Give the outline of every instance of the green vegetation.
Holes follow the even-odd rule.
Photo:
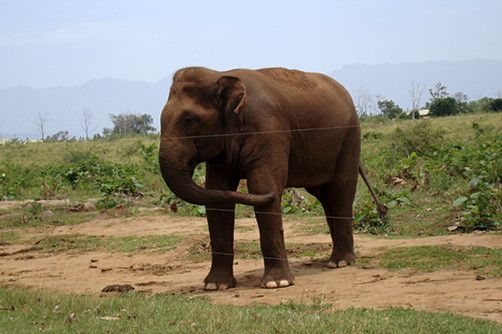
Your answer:
[[[390,220],[381,220],[364,185],[360,182],[355,203],[355,229],[366,233],[409,236],[446,234],[450,231],[500,230],[502,197],[501,187],[502,173],[502,113],[471,114],[426,120],[406,120],[371,117],[362,120],[363,137],[362,150],[362,161],[380,198],[390,209]],[[133,214],[136,206],[161,207],[177,215],[205,216],[205,208],[181,201],[166,187],[160,175],[158,161],[158,137],[153,135],[126,137],[110,137],[86,141],[27,143],[13,141],[0,145],[0,199],[7,200],[69,198],[73,203],[96,199],[97,211],[108,212],[118,207]],[[87,219],[96,213],[54,210],[55,217],[42,217],[47,208],[33,206],[6,213],[0,212],[0,226],[6,227],[72,223]],[[301,189],[290,190],[283,195],[283,213],[306,217],[319,216],[325,214],[317,200]],[[194,180],[200,184],[204,182],[205,167],[202,163],[195,169]],[[237,217],[249,217],[253,215],[252,207],[237,206]],[[327,230],[311,225],[313,229]],[[490,106],[491,100],[484,103]]]
[[[145,250],[161,252],[172,250],[183,240],[183,237],[178,235],[155,235],[139,237],[134,236],[114,237],[113,236],[103,237],[88,235],[55,235],[53,236],[48,236],[36,242],[36,245],[43,251],[52,252],[50,253],[75,251],[80,252],[84,251],[105,250],[113,252],[120,252],[131,253]]]
[[[103,137],[115,136],[119,136],[137,134],[141,134],[145,135],[154,132],[155,128],[152,126],[153,122],[152,116],[148,114],[133,114],[129,113],[125,114],[111,115],[111,120],[114,125],[112,129],[108,128],[103,129]]]
[[[446,125],[446,119],[411,121],[388,121],[381,124],[371,120],[364,126],[362,159],[381,197],[391,209],[390,226],[395,233],[402,235],[422,235],[446,233],[448,225],[459,231],[488,230],[500,228],[502,195],[501,187],[502,175],[502,117],[496,114],[479,116],[461,116],[451,119]],[[356,221],[359,214],[370,211],[366,194],[358,194],[356,205]],[[366,226],[373,226],[377,217],[373,210],[373,216],[360,222],[363,231]],[[387,224],[382,223],[383,231],[389,230]]]
[[[391,308],[382,310],[360,309],[349,309],[341,311],[332,311],[331,305],[319,303],[311,305],[301,305],[290,303],[277,306],[257,306],[236,307],[220,305],[216,308],[208,300],[180,295],[163,295],[147,296],[133,293],[129,293],[116,297],[104,298],[82,295],[67,295],[8,288],[0,288],[0,327],[4,332],[19,333],[46,331],[57,333],[108,332],[135,333],[139,332],[158,333],[184,333],[188,332],[201,333],[330,333],[402,333],[404,327],[410,333],[500,333],[501,326],[493,322],[444,313],[435,313],[398,308]]]
[[[19,233],[15,231],[9,231],[1,232],[0,230],[0,246],[5,245],[7,245],[15,243],[19,241],[20,237]]]
[[[389,119],[402,117],[403,115],[403,110],[397,105],[396,105],[394,101],[390,100],[381,100],[377,102],[378,109],[379,109],[383,117],[389,118]]]
[[[440,270],[452,269],[457,270],[473,270],[481,274],[494,277],[502,277],[502,248],[468,247],[463,247],[447,245],[448,246],[425,246],[401,247],[388,250],[382,254],[369,258],[363,258],[358,261],[358,265],[365,267],[381,267],[392,270],[411,269],[424,272],[430,272]]]

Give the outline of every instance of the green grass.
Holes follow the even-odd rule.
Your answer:
[[[443,246],[424,246],[402,247],[391,249],[373,257],[360,258],[357,262],[358,266],[375,268],[380,267],[392,270],[410,269],[423,272],[429,272],[441,270],[472,270],[480,274],[495,277],[502,277],[502,248],[470,247],[465,247],[447,245]]]
[[[184,238],[178,235],[161,235],[137,237],[133,236],[117,237],[108,236],[104,237],[76,234],[78,235],[65,235],[49,236],[39,240],[36,244],[42,251],[51,252],[80,252],[100,250],[104,250],[112,252],[119,252],[132,253],[145,250],[163,252],[173,250]]]
[[[382,201],[391,207],[389,224],[379,222],[369,193],[360,179],[353,212],[358,219],[356,229],[364,233],[395,235],[408,237],[446,234],[448,225],[458,224],[461,230],[467,232],[478,229],[500,229],[502,221],[502,191],[500,185],[502,170],[502,113],[483,113],[431,119],[426,121],[362,119],[362,161],[373,185]],[[140,136],[136,137],[71,142],[9,143],[0,145],[0,199],[67,198],[80,201],[98,197],[104,209],[125,201],[124,196],[134,196],[130,214],[134,214],[134,206],[177,208],[177,215],[201,216],[205,215],[205,208],[180,201],[168,190],[160,176],[157,158],[159,138],[155,136]],[[311,196],[300,190],[302,200],[297,204],[298,197],[291,191],[285,191],[282,212],[303,218],[323,214],[320,204]],[[0,215],[0,228],[26,225],[29,215],[20,213],[6,214]],[[69,217],[50,219],[29,219],[28,225],[52,225],[72,223]],[[305,234],[327,233],[326,227],[320,224],[306,226]],[[235,214],[239,217],[253,217],[252,207],[239,205]],[[196,182],[201,183],[204,168],[201,164],[195,174]],[[458,206],[453,206],[454,200],[464,197],[468,199]],[[406,183],[394,184],[394,177],[400,177]],[[472,189],[473,179],[478,185],[477,189]],[[82,221],[76,213],[76,221]]]
[[[20,234],[16,231],[0,231],[0,245],[7,245],[15,243],[19,241],[20,239]]]
[[[32,227],[49,226],[72,225],[81,223],[96,218],[99,213],[95,211],[91,212],[71,212],[68,207],[54,208],[45,208],[38,204],[34,203],[23,208],[15,208],[0,215],[0,229],[5,228],[19,228]]]
[[[35,142],[27,144],[3,144],[0,150],[0,161],[8,161],[12,163],[18,163],[22,165],[47,166],[56,163],[64,163],[70,160],[74,160],[86,155],[95,155],[101,158],[116,162],[123,161],[125,157],[130,163],[140,163],[144,160],[140,154],[141,148],[141,144],[146,145],[156,144],[160,141],[157,136],[133,136],[124,138],[86,141],[54,142]],[[34,155],[38,158],[33,159]]]
[[[0,328],[3,333],[26,333],[39,332],[66,333],[254,333],[402,333],[404,329],[408,333],[501,333],[502,327],[493,322],[445,313],[435,313],[399,308],[391,308],[382,310],[362,309],[350,309],[339,311],[332,311],[330,305],[317,303],[313,305],[301,305],[290,303],[277,306],[262,306],[258,305],[242,307],[215,305],[202,298],[178,295],[160,295],[148,296],[131,293],[116,297],[102,298],[85,295],[67,295],[10,288],[0,288]]]

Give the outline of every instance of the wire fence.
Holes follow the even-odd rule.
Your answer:
[[[349,125],[345,126],[318,127],[312,128],[287,129],[260,131],[251,131],[217,134],[202,135],[180,136],[172,136],[167,138],[172,139],[210,139],[224,137],[226,137],[260,135],[281,134],[285,134],[292,133],[290,134],[312,133],[320,131],[326,131],[342,129],[357,128],[361,127],[358,125]],[[347,217],[349,216],[315,215],[310,215],[310,218],[315,218],[319,219],[332,220],[338,219],[353,220],[353,216]],[[213,212],[230,213],[235,214],[235,209],[213,208],[207,207],[205,212]],[[255,217],[256,219],[256,215],[265,215],[282,216],[283,212],[269,212],[254,210]],[[212,255],[230,256],[235,257],[235,253],[211,251]],[[267,260],[284,261],[288,261],[287,258],[282,258],[263,256],[263,259]]]
[[[354,128],[360,128],[360,125],[349,125],[345,126],[341,126],[321,127],[310,128],[288,129],[273,130],[257,131],[253,131],[237,132],[218,134],[197,135],[181,136],[171,136],[167,138],[174,139],[198,139],[213,138],[226,137],[239,136],[262,135],[274,134],[297,133],[310,133],[318,131],[325,131],[341,129]]]

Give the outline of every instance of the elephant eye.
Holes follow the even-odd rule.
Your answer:
[[[184,120],[184,124],[186,128],[192,128],[198,123],[198,119],[196,117],[192,116],[187,116]]]

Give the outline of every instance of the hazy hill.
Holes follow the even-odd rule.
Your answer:
[[[108,78],[90,81],[74,87],[61,86],[42,89],[35,89],[21,86],[0,90],[0,136],[38,137],[34,124],[34,115],[39,111],[47,117],[47,133],[52,134],[60,130],[69,130],[71,134],[79,136],[83,134],[81,127],[82,113],[85,106],[94,114],[95,132],[101,132],[102,128],[110,125],[109,114],[123,113],[129,111],[133,113],[148,113],[152,115],[158,128],[159,114],[166,100],[171,80],[170,76],[155,83],[151,83]],[[502,61],[481,60],[457,61],[441,61],[418,63],[410,63],[363,65],[359,64],[348,65],[329,74],[341,82],[355,95],[361,87],[371,94],[393,99],[403,107],[408,107],[410,101],[408,90],[413,80],[430,87],[439,80],[446,84],[450,93],[463,92],[471,99],[487,96],[495,96],[502,93]],[[428,99],[428,92],[424,91],[423,103]]]
[[[419,63],[407,63],[367,65],[357,64],[344,66],[330,75],[341,82],[355,96],[360,89],[364,90],[374,96],[379,96],[392,99],[401,106],[406,108],[410,107],[410,96],[409,91],[412,81],[426,87],[422,100],[424,104],[429,98],[428,89],[432,87],[436,82],[441,81],[446,85],[450,94],[454,94],[459,91],[465,93],[471,100],[486,96],[493,97],[502,94],[502,61],[486,60],[469,60],[467,61],[438,61]]]
[[[41,112],[47,119],[47,133],[52,134],[61,130],[68,130],[72,135],[83,136],[83,131],[81,127],[84,107],[89,109],[93,115],[94,133],[100,133],[103,127],[111,126],[109,114],[113,114],[129,112],[134,113],[150,113],[158,123],[158,116],[166,100],[171,80],[167,78],[155,83],[128,81],[112,78],[93,80],[77,86],[71,87],[60,86],[43,89],[35,89],[27,87],[17,87],[0,90],[0,135],[16,135],[21,138],[28,136],[37,137],[38,133],[34,124],[34,117],[37,112]]]

